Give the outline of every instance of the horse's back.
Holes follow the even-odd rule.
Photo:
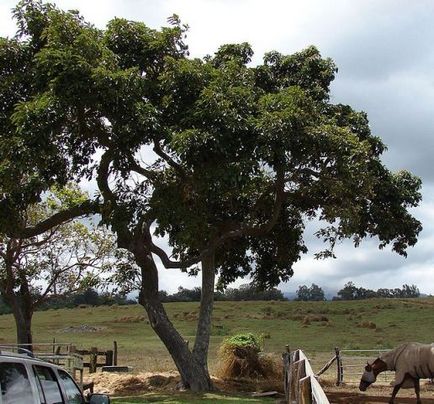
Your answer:
[[[407,373],[417,379],[430,378],[434,376],[434,344],[408,343],[401,352],[398,352],[395,361],[396,372],[402,373]]]

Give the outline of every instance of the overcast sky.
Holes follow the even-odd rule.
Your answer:
[[[389,148],[382,159],[391,170],[406,169],[421,177],[423,182],[423,202],[413,213],[422,223],[424,229],[416,246],[408,251],[407,260],[390,252],[390,248],[379,251],[375,240],[367,240],[357,250],[348,242],[338,247],[336,260],[315,261],[312,254],[322,248],[321,242],[312,238],[313,226],[307,225],[306,240],[310,252],[295,267],[295,275],[288,283],[279,285],[283,291],[295,291],[299,285],[315,283],[324,287],[338,289],[351,279],[359,286],[371,289],[401,287],[404,283],[416,284],[423,293],[434,294],[434,172],[431,167],[434,150],[434,0],[312,0],[308,1],[278,0],[112,0],[57,0],[55,4],[64,9],[78,9],[88,21],[103,29],[108,20],[116,16],[142,21],[154,29],[166,24],[166,18],[176,12],[190,28],[187,42],[192,56],[199,57],[214,53],[221,44],[248,41],[255,51],[254,62],[260,62],[264,53],[273,49],[285,54],[293,53],[313,44],[318,47],[324,57],[332,57],[339,68],[338,75],[332,86],[332,102],[348,104],[368,113],[373,134],[381,137]],[[199,285],[199,279],[185,277],[176,270],[161,270],[161,288],[173,292],[180,285],[187,287]],[[13,36],[16,30],[10,11],[17,1],[0,0],[0,36]]]

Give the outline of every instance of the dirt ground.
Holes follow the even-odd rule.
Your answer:
[[[341,386],[324,386],[324,389],[331,404],[354,404],[362,403],[367,404],[388,403],[390,399],[392,391],[392,387],[387,385],[372,386],[365,392],[358,391],[358,385],[352,384],[351,385]],[[413,388],[409,388],[400,390],[395,400],[395,404],[406,403],[416,404],[416,396]],[[422,381],[421,384],[421,399],[423,404],[434,404],[434,387],[432,384],[428,384]]]
[[[94,391],[115,396],[138,395],[150,392],[163,392],[174,391],[180,379],[178,372],[146,373],[125,374],[121,373],[101,373],[93,374],[90,379],[94,381]],[[382,385],[373,385],[365,392],[360,392],[356,384],[337,386],[326,382],[322,384],[331,404],[367,404],[388,403],[392,390],[392,386]],[[214,384],[218,390],[230,393],[276,391],[282,392],[283,383],[279,380],[252,381],[248,380],[224,380],[213,378]],[[421,396],[423,404],[434,404],[434,385],[422,381],[421,386]],[[395,404],[416,403],[414,389],[400,389]]]

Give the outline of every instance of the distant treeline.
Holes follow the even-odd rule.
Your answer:
[[[52,297],[42,304],[39,310],[57,309],[64,308],[73,308],[82,305],[89,305],[93,306],[110,305],[116,304],[120,305],[137,304],[136,300],[128,298],[127,296],[105,292],[100,293],[92,288],[90,288],[82,292],[76,293],[66,296]],[[0,294],[0,314],[7,314],[11,313],[11,310]]]
[[[352,282],[348,282],[342,289],[338,291],[336,296],[333,297],[332,300],[360,300],[374,298],[415,298],[420,297],[420,292],[417,286],[404,284],[401,288],[388,289],[384,288],[377,289],[376,291],[357,286]],[[316,284],[312,284],[310,287],[303,285],[299,286],[297,291],[295,300],[302,301],[325,301],[326,299],[323,289]]]
[[[242,285],[238,288],[229,288],[222,292],[215,292],[214,297],[215,301],[222,301],[267,300],[265,301],[274,300],[288,300],[279,289],[274,288],[267,290],[261,290],[251,285]],[[179,302],[200,301],[201,293],[201,288],[197,287],[190,289],[179,287],[177,292],[173,294],[169,294],[165,291],[160,291],[159,293],[161,301],[166,302]]]
[[[84,305],[96,306],[117,304],[122,305],[137,304],[137,300],[129,298],[124,295],[105,292],[101,293],[91,287],[83,292],[60,297],[51,297],[41,306],[39,310],[67,308],[72,308]],[[234,301],[249,300],[287,300],[281,291],[276,289],[261,291],[250,285],[242,285],[239,289],[229,288],[223,292],[215,292],[215,300],[219,301],[228,300]],[[177,293],[169,294],[165,291],[159,291],[160,299],[164,302],[183,302],[200,301],[201,291],[200,287],[190,289],[179,287]],[[11,310],[0,294],[0,314],[10,314]]]
[[[405,284],[400,288],[389,289],[385,288],[380,288],[375,291],[361,287],[356,287],[353,282],[349,282],[343,286],[345,287],[336,293],[338,295],[334,297],[333,300],[359,300],[373,298],[415,298],[420,297],[420,291],[416,285],[409,285]]]
[[[67,308],[73,308],[82,305],[100,306],[103,305],[123,305],[136,304],[138,300],[129,298],[124,295],[105,292],[100,293],[92,288],[90,288],[82,292],[60,297],[53,297],[49,299],[41,306],[40,310]],[[391,289],[381,288],[376,291],[355,286],[354,282],[348,282],[331,300],[360,300],[372,298],[416,298],[420,296],[420,292],[416,285],[404,285],[400,288]],[[275,288],[268,290],[261,290],[251,285],[242,285],[238,288],[229,288],[222,292],[215,292],[215,301],[269,301],[271,300],[282,301],[288,300],[281,291]],[[196,287],[192,289],[179,287],[177,292],[170,294],[165,291],[160,291],[159,295],[162,302],[196,302],[200,301],[201,293],[201,287]],[[316,284],[312,284],[310,287],[303,285],[299,286],[294,300],[303,301],[323,301],[327,300],[323,289]],[[0,314],[11,314],[11,310],[0,294]]]

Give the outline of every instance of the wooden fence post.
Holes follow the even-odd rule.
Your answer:
[[[98,348],[94,347],[93,346],[90,350],[89,370],[89,373],[95,373],[97,369],[97,362],[98,352]]]
[[[306,369],[306,365],[307,359],[301,359],[299,353],[299,360],[297,363],[296,370],[296,374],[295,381],[292,382],[295,387],[295,400],[297,404],[300,403],[300,393],[301,393],[299,381],[307,376]]]
[[[112,366],[113,364],[113,350],[108,350],[106,351],[105,360],[105,365],[108,366]]]
[[[117,366],[118,350],[117,341],[113,341],[113,365],[116,366]]]
[[[297,350],[290,354],[287,352],[282,353],[283,365],[287,376],[284,380],[285,386],[285,404],[329,404],[329,401],[322,388],[318,382],[314,374],[310,363],[304,352]],[[337,349],[337,357],[339,357],[339,350]],[[333,361],[329,361],[328,366],[330,366]],[[289,367],[287,371],[288,361],[289,363]],[[289,351],[289,346],[286,350]]]
[[[343,382],[344,372],[343,368],[342,359],[340,355],[340,350],[337,346],[335,349],[336,356],[337,370],[337,380],[336,385],[338,386],[342,384]]]
[[[298,403],[303,404],[312,404],[312,391],[311,380],[311,376],[307,376],[299,381],[299,390]]]
[[[283,379],[284,385],[285,403],[289,403],[290,387],[290,352],[289,345],[284,346],[286,350],[287,351],[282,354],[283,367],[284,371],[283,373],[284,381]]]

